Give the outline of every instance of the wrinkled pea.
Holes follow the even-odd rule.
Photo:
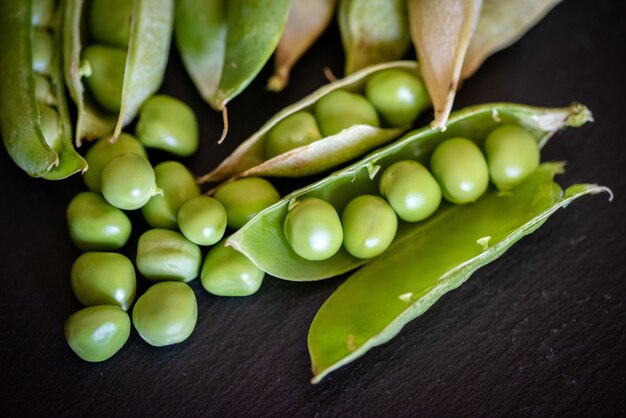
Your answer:
[[[258,213],[280,200],[280,196],[272,184],[268,181],[264,179],[255,177],[250,177],[231,182],[226,184],[216,191],[214,198],[221,202],[227,212],[227,223],[230,228],[237,229],[244,225]]]
[[[178,282],[161,282],[150,287],[136,302],[132,314],[133,323],[141,338],[151,345],[158,347],[179,343],[187,339],[194,330],[197,319],[197,302],[194,292],[188,285]]]
[[[50,74],[51,63],[54,50],[53,40],[52,37],[48,31],[44,29],[37,29],[33,31],[33,38],[32,65],[34,72],[41,74]]]
[[[262,270],[252,263],[246,256],[232,248],[224,246],[222,242],[211,249],[207,255],[202,267],[201,274],[201,283],[205,290],[212,294],[220,296],[248,296],[257,292],[261,285],[265,274]]]
[[[295,113],[278,122],[268,133],[265,142],[265,155],[268,159],[291,150],[308,144],[322,138],[314,116],[309,112],[304,110]]]
[[[92,0],[90,6],[90,14],[89,29],[93,41],[121,48],[127,48],[129,44],[130,32],[130,27],[133,5],[133,0]]]
[[[136,259],[136,265],[140,273],[149,280],[167,280],[183,282],[188,282],[198,276],[202,259],[200,248],[178,232],[164,229],[152,229],[143,233],[138,240]]]
[[[397,217],[391,206],[383,198],[373,195],[361,195],[351,200],[343,211],[341,219],[343,230],[343,247],[353,256],[359,258],[373,258],[386,250],[394,239],[397,228]]]
[[[117,156],[112,159],[107,163],[102,172],[102,193],[104,197],[109,203],[118,208],[126,210],[132,210],[140,208],[148,202],[152,196],[161,192],[156,183],[154,170],[148,161],[143,157],[137,154],[128,153]]]
[[[83,51],[83,60],[88,63],[91,70],[91,74],[85,78],[86,84],[95,99],[103,108],[112,113],[120,111],[126,59],[127,51],[116,48],[103,45],[91,45]]]
[[[206,196],[200,196],[187,200],[181,207],[177,216],[177,222],[180,229],[184,236],[192,242],[198,245],[213,245],[222,239],[227,226],[227,216],[226,211],[221,203],[216,199]]]
[[[377,127],[381,126],[376,111],[370,102],[360,94],[352,93],[342,90],[336,90],[331,92],[319,99],[315,106],[315,115],[321,132],[323,136],[328,136],[336,134],[344,129],[355,125],[362,124]]]

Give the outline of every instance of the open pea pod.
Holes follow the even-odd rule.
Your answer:
[[[232,177],[260,176],[279,177],[300,177],[320,173],[347,162],[398,137],[403,132],[409,127],[395,128],[383,128],[366,125],[354,125],[334,135],[322,138],[307,145],[299,147],[269,159],[265,156],[265,142],[268,132],[277,124],[289,116],[303,110],[311,111],[319,100],[332,91],[341,90],[356,92],[362,92],[368,79],[383,70],[392,69],[403,69],[421,78],[418,66],[414,61],[399,61],[369,67],[325,86],[279,112],[250,137],[239,145],[237,149],[216,168],[198,179],[202,182],[210,182]]]
[[[466,137],[481,146],[488,133],[502,124],[513,124],[521,126],[533,136],[540,147],[557,131],[568,126],[579,126],[592,119],[588,108],[577,103],[565,108],[540,108],[514,104],[497,103],[469,107],[452,114],[447,131],[443,132],[435,127],[427,127],[413,131],[393,143],[374,152],[360,161],[321,180],[292,193],[259,214],[230,237],[226,244],[246,254],[255,264],[268,273],[276,277],[294,281],[307,281],[329,278],[347,272],[372,260],[359,259],[352,256],[342,248],[333,256],[325,260],[311,261],[301,258],[292,250],[283,233],[283,222],[291,206],[300,199],[307,197],[317,197],[327,201],[340,213],[350,200],[364,194],[378,194],[379,175],[390,165],[401,160],[415,160],[427,166],[433,151],[443,140],[457,136]],[[434,222],[429,219],[419,223],[399,222],[397,233],[388,251],[390,251],[423,224]],[[450,211],[463,211],[467,206],[442,205],[438,210],[439,216]]]
[[[51,21],[44,22],[34,16],[35,11],[31,1],[2,1],[0,6],[0,123],[3,141],[10,156],[17,165],[31,176],[49,179],[62,179],[87,168],[87,163],[75,150],[73,146],[71,125],[64,90],[60,49],[60,33],[61,15],[55,9]],[[34,45],[43,38],[52,40],[48,45]],[[50,58],[39,61],[36,57],[37,51]],[[36,62],[49,62],[41,68]],[[37,30],[40,36],[34,35]]]
[[[133,0],[130,24],[130,33],[126,54],[119,112],[111,112],[102,107],[85,89],[84,78],[91,75],[90,63],[82,58],[82,53],[91,41],[86,32],[90,0],[65,0],[64,11],[65,15],[63,34],[65,77],[69,92],[77,107],[76,143],[80,146],[82,139],[92,139],[107,135],[117,138],[124,127],[134,119],[144,101],[155,93],[162,83],[168,58],[173,28],[174,14],[174,0]]]

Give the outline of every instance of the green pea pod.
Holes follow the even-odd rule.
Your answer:
[[[79,147],[83,138],[92,139],[111,134],[116,139],[124,127],[134,119],[144,101],[158,90],[162,82],[168,57],[173,28],[174,12],[174,0],[134,0],[131,20],[130,35],[125,63],[120,111],[116,114],[108,112],[99,105],[86,93],[82,78],[90,73],[89,63],[81,60],[81,54],[87,45],[84,44],[87,37],[84,31],[88,1],[82,0],[66,0],[64,7],[65,14],[64,35],[64,58],[66,83],[71,96],[76,104],[78,111],[76,133],[76,142]]]
[[[323,261],[308,261],[298,256],[290,247],[283,233],[283,222],[288,211],[295,202],[306,197],[318,197],[332,204],[339,214],[352,198],[365,194],[378,194],[379,175],[389,166],[398,161],[410,159],[427,165],[433,151],[442,140],[457,136],[463,136],[481,145],[488,133],[501,124],[509,123],[521,126],[537,140],[539,147],[543,146],[553,133],[567,126],[579,126],[592,119],[588,108],[577,103],[565,108],[550,109],[511,104],[499,103],[474,106],[455,113],[451,116],[446,133],[435,127],[425,127],[409,133],[397,141],[376,151],[358,162],[319,181],[292,193],[259,214],[229,238],[226,244],[242,252],[264,271],[276,277],[294,281],[307,281],[329,278],[347,272],[372,260],[358,259],[350,255],[342,248],[333,256]],[[422,224],[399,222],[397,235],[389,248],[393,249]],[[437,213],[461,210],[462,206],[442,205]]]
[[[398,137],[403,132],[409,127],[387,129],[365,125],[355,125],[336,134],[323,138],[304,146],[299,147],[270,159],[265,159],[265,142],[268,132],[277,124],[289,116],[303,110],[312,110],[316,102],[329,93],[336,90],[363,91],[367,80],[375,74],[388,69],[403,69],[420,77],[418,65],[412,61],[399,61],[369,67],[347,77],[324,86],[297,102],[287,107],[274,116],[242,144],[214,170],[198,179],[203,182],[217,181],[230,177],[262,176],[279,177],[300,177],[319,173],[330,169],[353,159]]]
[[[224,110],[226,104],[237,95],[250,83],[270,57],[279,41],[287,20],[290,0],[274,0],[270,1],[250,0],[179,0],[176,4],[176,21],[175,38],[185,66],[202,97],[216,110]]]
[[[406,1],[402,0],[339,0],[338,19],[341,36],[346,58],[345,73],[348,74],[371,65],[401,59],[409,48],[410,40]]]
[[[52,180],[65,178],[76,172],[86,170],[88,164],[74,149],[72,143],[72,132],[63,83],[60,54],[53,51],[49,74],[44,76],[36,75],[51,86],[50,96],[45,103],[38,103],[35,90],[36,76],[33,69],[33,34],[34,28],[31,22],[32,1],[2,1],[0,5],[0,26],[2,33],[0,37],[0,123],[4,145],[13,161],[29,175],[35,177],[41,177]],[[57,132],[56,139],[49,144],[44,136],[43,109],[49,105],[57,113],[52,112],[52,123]],[[53,31],[53,48],[60,48],[60,14],[56,13],[51,26],[43,29]]]

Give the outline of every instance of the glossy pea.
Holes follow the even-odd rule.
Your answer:
[[[265,179],[254,177],[250,177],[228,183],[218,189],[214,196],[225,208],[227,215],[227,223],[230,228],[237,229],[244,225],[258,213],[280,200],[280,195],[271,183]]]
[[[64,331],[65,337],[72,350],[82,359],[89,362],[99,362],[109,359],[121,349],[128,339],[131,325],[129,315],[118,306],[106,305],[100,305],[85,308],[75,313],[68,318],[65,324]]]
[[[51,63],[54,50],[53,40],[52,37],[48,31],[44,29],[35,29],[33,32],[33,40],[32,44],[33,48],[32,55],[32,67],[35,72],[41,74],[50,74]]]
[[[177,222],[180,229],[184,236],[192,242],[198,245],[213,245],[222,239],[227,225],[227,215],[223,205],[216,199],[206,196],[199,196],[188,200],[181,207],[177,216]]]
[[[372,195],[361,195],[351,200],[345,208],[342,214],[341,221],[344,235],[343,246],[353,256],[359,258],[372,258],[384,252],[392,242],[397,230],[397,217],[391,206],[381,197]]]
[[[150,199],[141,209],[143,215],[148,224],[155,228],[177,229],[177,214],[182,205],[188,200],[199,195],[200,191],[191,172],[182,164],[176,161],[165,161],[155,166],[154,171],[157,186],[162,190],[162,194],[157,194],[151,197]]]
[[[178,232],[164,229],[152,229],[143,233],[138,240],[136,259],[136,265],[140,273],[149,280],[165,280],[187,282],[198,276],[202,259],[200,248]]]
[[[135,272],[132,262],[124,255],[111,252],[86,252],[79,256],[74,263],[71,270],[71,286],[76,297],[84,306],[105,305],[116,305],[126,311],[130,308],[135,296],[136,286],[136,279]]]
[[[440,184],[444,198],[452,203],[461,204],[472,202],[476,200],[486,191],[489,181],[489,170],[483,154],[476,144],[469,139],[457,137],[445,141],[436,148],[432,156],[430,165],[432,173]]]
[[[56,110],[53,108],[44,104],[41,104],[37,107],[39,108],[40,122],[41,130],[45,140],[49,147],[58,152],[63,148],[62,137],[59,128],[59,116]]]
[[[362,124],[379,127],[380,123],[376,111],[370,102],[362,95],[341,90],[336,90],[327,94],[318,100],[315,106],[315,115],[321,132],[323,136],[330,136],[354,125]]]
[[[52,88],[50,82],[48,78],[42,75],[34,74],[35,88],[35,97],[38,103],[42,104],[53,105],[55,104],[55,98],[52,92]]]
[[[140,208],[148,202],[152,196],[161,192],[156,183],[156,179],[153,167],[150,164],[145,158],[137,154],[128,153],[117,156],[112,159],[107,163],[102,172],[102,193],[104,197],[109,203],[118,208],[126,210],[132,210]]]
[[[314,116],[309,111],[299,111],[280,120],[267,134],[265,141],[265,155],[268,159],[302,146],[307,145],[321,138],[321,134]]]
[[[248,296],[257,292],[261,285],[265,274],[260,268],[255,265],[244,255],[231,247],[227,247],[220,243],[212,248],[207,255],[202,267],[201,274],[201,282],[204,289],[213,294],[220,296]]]
[[[151,345],[159,347],[179,343],[187,339],[194,330],[197,319],[197,302],[193,291],[187,284],[176,282],[161,282],[150,287],[136,302],[132,314],[133,323],[141,338]]]
[[[382,119],[389,125],[398,127],[411,124],[417,117],[422,110],[429,105],[430,99],[427,91],[422,81],[413,75],[398,69],[389,69],[375,74],[368,81],[366,85],[365,92],[367,98],[381,115]]]
[[[162,95],[158,95],[150,98],[145,102],[140,110],[136,131],[138,139],[148,148],[160,149],[181,157],[189,156],[197,151],[199,139],[197,121],[193,110],[185,103],[173,97]]]
[[[436,211],[440,204],[442,198],[442,194],[440,186],[428,170],[418,162],[410,160],[404,160],[393,164],[386,169],[381,177],[379,188],[381,195],[385,197],[400,219],[410,222],[420,221],[429,217]]]
[[[127,52],[121,49],[98,44],[87,47],[84,51],[82,57],[83,61],[87,62],[91,70],[90,74],[85,80],[87,86],[97,102],[106,110],[112,113],[120,112],[123,83]]]
[[[54,10],[54,0],[33,0],[31,4],[31,22],[33,26],[38,27],[44,27],[48,26],[51,20]]]
[[[101,43],[122,48],[127,48],[129,44],[131,19],[133,7],[133,0],[93,0],[90,2],[89,21],[89,27],[91,36],[94,42]]]
[[[292,250],[301,257],[313,261],[326,259],[332,257],[341,247],[343,236],[342,224],[334,207],[329,203],[319,198],[309,197],[298,202],[286,215],[283,226],[284,235]]]
[[[485,148],[491,181],[500,190],[509,190],[520,184],[538,168],[540,160],[540,154],[537,142],[531,134],[519,126],[511,125],[504,125],[493,130],[487,137],[485,141]]]
[[[131,231],[131,222],[124,212],[112,206],[99,194],[92,192],[82,192],[75,196],[68,206],[66,213],[69,234],[73,243],[80,249],[84,251],[106,251],[118,249],[125,245],[129,238]]]

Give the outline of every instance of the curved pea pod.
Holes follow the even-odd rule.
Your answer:
[[[32,1],[2,1],[0,5],[0,27],[2,31],[0,38],[0,123],[3,141],[10,156],[17,165],[32,177],[41,177],[52,180],[65,178],[76,172],[87,170],[87,163],[75,150],[72,143],[72,130],[64,90],[60,54],[54,53],[54,49],[60,49],[60,14],[56,13],[50,27],[35,28],[31,21]],[[51,60],[46,74],[35,74],[33,67],[35,49],[33,35],[35,30],[52,32]],[[39,102],[36,88],[39,79],[45,86],[46,100]],[[46,138],[50,126],[54,134]]]
[[[539,228],[553,213],[583,196],[611,191],[604,187],[587,184],[576,184],[563,191],[553,180],[554,175],[562,171],[564,163],[545,163],[523,185],[507,194],[499,194],[493,190],[472,205],[450,207],[434,216],[431,221],[419,224],[395,247],[348,278],[330,297],[319,310],[309,330],[308,343],[314,377],[312,382],[317,383],[329,373],[361,356],[373,347],[385,343],[398,334],[405,324],[422,314],[443,295],[464,283],[474,271],[503,255],[515,242]]]
[[[460,136],[470,139],[480,146],[488,133],[501,124],[513,124],[521,126],[533,136],[541,148],[556,131],[568,126],[579,126],[592,119],[589,110],[580,104],[574,104],[565,108],[540,108],[514,104],[499,103],[475,106],[453,113],[445,133],[435,127],[426,127],[413,131],[391,144],[374,152],[358,162],[319,181],[294,192],[259,214],[230,237],[226,243],[247,255],[250,260],[272,276],[294,281],[307,281],[329,278],[347,272],[368,262],[351,256],[342,248],[332,257],[319,261],[308,261],[294,254],[283,234],[283,222],[288,211],[295,202],[306,197],[317,197],[327,201],[339,212],[355,197],[365,194],[378,194],[379,178],[388,166],[398,161],[410,159],[427,166],[433,151],[444,139]],[[396,236],[387,251],[392,249],[410,235],[419,223],[399,222]],[[461,206],[442,204],[437,213],[460,210]]]
[[[64,31],[64,55],[65,77],[69,92],[77,107],[76,145],[80,145],[83,138],[91,139],[108,135],[117,138],[124,127],[134,119],[144,101],[158,90],[162,82],[168,57],[173,28],[174,12],[174,0],[133,0],[129,42],[125,62],[120,109],[118,113],[108,112],[98,104],[86,93],[83,78],[91,72],[89,62],[81,60],[81,54],[85,47],[86,36],[84,32],[87,4],[84,0],[66,0],[64,7],[65,16]]]
[[[345,73],[348,74],[371,65],[402,59],[410,44],[410,39],[406,1],[402,0],[339,0],[338,19],[342,42],[345,53]]]
[[[300,177],[319,173],[330,169],[353,159],[398,137],[407,127],[389,129],[365,125],[354,125],[334,135],[322,138],[307,145],[299,147],[269,159],[265,155],[265,141],[270,130],[282,120],[300,111],[313,109],[316,102],[329,93],[337,90],[362,91],[368,79],[377,73],[389,69],[403,69],[420,77],[418,65],[412,61],[399,61],[369,67],[342,79],[324,86],[297,102],[285,108],[264,124],[261,128],[245,141],[227,158],[217,168],[198,179],[202,182],[218,181],[230,177],[262,176],[279,177]]]

